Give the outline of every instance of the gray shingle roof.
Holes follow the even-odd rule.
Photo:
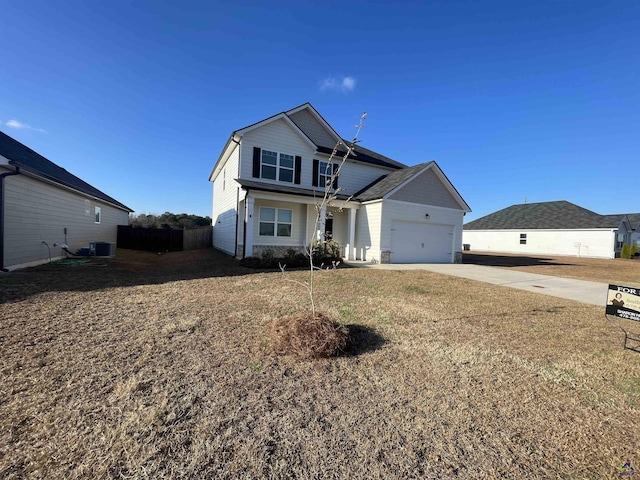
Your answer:
[[[566,201],[553,201],[549,202],[534,203],[514,205],[470,222],[464,225],[464,230],[536,229],[581,229],[604,228],[618,228],[625,215],[621,214],[613,215],[601,215]]]
[[[637,228],[640,224],[640,213],[628,213],[627,216],[633,228]]]
[[[395,171],[381,177],[354,195],[354,198],[363,202],[379,199],[406,181],[433,162],[428,162]]]
[[[133,210],[80,179],[36,152],[11,137],[0,131],[0,154],[9,160],[9,164],[20,167],[23,170],[40,176],[49,180],[77,191],[99,199],[118,207],[129,212]]]

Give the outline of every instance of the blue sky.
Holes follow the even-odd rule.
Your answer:
[[[600,213],[640,212],[637,183],[640,167],[640,2],[634,1],[325,1],[321,2],[111,1],[0,1],[2,16],[0,60],[0,129],[140,213],[172,212],[211,215],[211,185],[207,178],[231,131],[309,101],[344,138],[350,138],[362,111],[368,111],[367,127],[361,134],[362,145],[409,165],[435,159],[474,211],[465,218],[469,221],[517,203],[566,200]]]

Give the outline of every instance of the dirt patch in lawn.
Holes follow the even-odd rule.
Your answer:
[[[640,286],[640,259],[600,259],[576,257],[550,256],[532,256],[505,254],[489,254],[477,252],[463,252],[463,263],[500,267],[540,274],[622,285]]]
[[[605,322],[600,307],[423,271],[387,271],[371,269],[340,269],[317,274],[318,308],[352,328],[358,343],[343,355],[329,360],[300,361],[271,354],[268,335],[273,320],[307,310],[305,294],[279,272],[257,272],[239,268],[231,259],[210,250],[153,256],[118,254],[118,260],[78,265],[48,265],[0,276],[0,478],[619,478],[619,469],[627,460],[640,465],[638,418],[640,407],[640,355],[622,350],[620,334]],[[304,281],[306,271],[284,273],[289,279]]]

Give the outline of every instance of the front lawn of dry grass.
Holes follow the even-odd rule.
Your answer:
[[[600,307],[424,271],[393,271],[347,268],[318,274],[317,290],[319,307],[350,327],[356,340],[342,356],[327,360],[301,361],[271,355],[268,338],[272,320],[307,310],[305,293],[277,272],[256,272],[237,267],[233,261],[210,250],[155,255],[118,250],[118,260],[74,266],[48,265],[0,276],[0,478],[564,478],[619,478],[618,467],[628,460],[639,469],[640,355],[621,349],[621,334],[607,323]],[[304,280],[306,271],[285,273],[291,279]]]

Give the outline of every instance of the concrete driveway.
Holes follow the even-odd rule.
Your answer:
[[[451,275],[474,280],[572,300],[588,304],[601,306],[605,309],[607,298],[608,284],[602,283],[529,273],[503,268],[466,264],[374,264],[356,261],[347,263],[352,266],[358,267],[391,270],[425,270],[447,275]]]

